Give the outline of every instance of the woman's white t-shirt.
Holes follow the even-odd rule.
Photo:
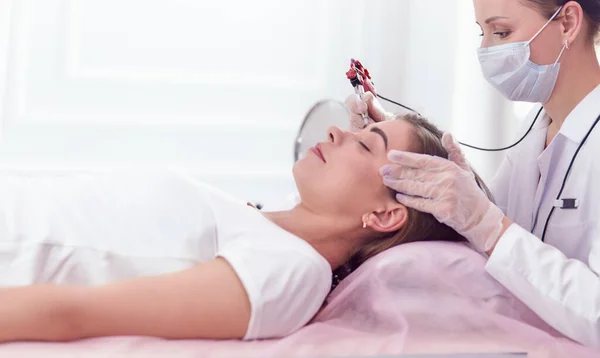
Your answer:
[[[231,264],[246,289],[251,305],[251,319],[244,339],[274,338],[287,335],[304,326],[318,311],[330,290],[331,268],[327,261],[306,242],[275,225],[254,208],[219,191],[182,174],[173,172],[129,171],[113,171],[49,176],[0,173],[0,286],[18,286],[45,283],[80,285],[98,285],[134,277],[155,275],[182,270],[218,257],[223,257]]]

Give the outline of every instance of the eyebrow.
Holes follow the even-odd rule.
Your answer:
[[[374,133],[378,134],[382,137],[386,151],[387,151],[388,147],[388,138],[384,131],[377,127],[372,127],[370,131]]]
[[[488,24],[494,21],[502,19],[508,19],[508,17],[504,16],[493,16],[485,20],[485,24]],[[475,23],[479,24],[478,22]]]

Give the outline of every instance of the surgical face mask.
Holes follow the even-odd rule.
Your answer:
[[[545,25],[527,42],[521,42],[478,49],[478,56],[485,79],[507,98],[512,101],[519,101],[545,104],[548,101],[552,93],[558,77],[560,66],[559,61],[564,51],[569,46],[566,42],[554,64],[550,65],[539,65],[530,61],[530,44],[550,23],[559,13],[563,7],[560,7]]]

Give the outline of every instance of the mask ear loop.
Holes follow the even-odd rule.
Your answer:
[[[557,17],[561,10],[562,10],[563,6],[560,6],[556,12],[553,15],[547,22],[527,43],[528,46],[545,28]]]
[[[554,66],[556,66],[563,54],[566,49],[570,49],[569,48],[568,40],[565,40],[565,43],[557,59],[554,64]]]

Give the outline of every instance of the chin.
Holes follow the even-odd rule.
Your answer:
[[[301,171],[301,167],[302,165],[301,160],[296,162],[295,162],[292,168],[292,173],[294,180],[296,183],[297,186],[298,179],[297,179],[299,171]]]
[[[292,172],[294,180],[298,193],[302,196],[303,187],[305,188],[310,180],[310,176],[304,165],[303,160],[300,160],[295,163],[293,167]]]
[[[292,173],[297,187],[306,182],[311,180],[315,173],[315,168],[311,166],[309,162],[304,158],[294,163],[292,170]]]
[[[292,170],[293,176],[297,190],[301,199],[309,199],[316,197],[323,197],[324,185],[323,181],[319,179],[316,168],[310,165],[310,163],[303,159],[295,163]]]

